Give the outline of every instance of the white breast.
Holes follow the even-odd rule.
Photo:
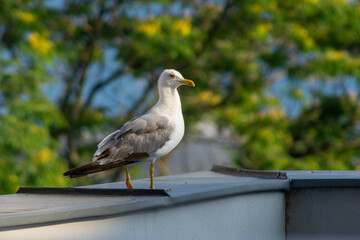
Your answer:
[[[150,158],[154,159],[157,158],[161,157],[167,154],[171,151],[179,144],[182,139],[184,135],[184,123],[182,113],[181,115],[176,118],[178,119],[172,119],[174,124],[174,130],[172,134],[170,136],[168,141],[160,148],[155,152],[151,154],[150,153]]]
[[[153,107],[153,111],[157,112],[159,115],[167,117],[169,120],[170,125],[174,127],[173,133],[171,133],[167,142],[153,153],[150,154],[149,159],[155,159],[163,156],[167,154],[175,148],[179,144],[182,139],[184,135],[184,122],[181,107],[181,103],[179,95],[177,89],[167,87],[159,88],[159,92],[160,96],[158,103]]]

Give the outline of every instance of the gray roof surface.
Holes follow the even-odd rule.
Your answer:
[[[261,191],[279,191],[292,188],[311,187],[360,187],[360,172],[356,171],[285,171],[288,178],[276,179],[266,179],[230,174],[226,172],[203,171],[199,172],[160,177],[155,178],[155,187],[159,189],[171,189],[167,192],[169,196],[152,196],[148,195],[140,196],[129,195],[121,196],[95,195],[51,194],[34,194],[22,193],[0,196],[0,230],[7,227],[64,220],[88,217],[104,216],[154,208],[164,207],[221,197]],[[124,181],[111,183],[78,187],[84,189],[125,189]],[[149,178],[132,181],[135,188],[142,189],[147,189],[149,184]]]

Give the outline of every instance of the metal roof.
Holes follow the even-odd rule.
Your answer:
[[[155,191],[147,189],[149,184],[148,179],[133,180],[134,186],[139,189],[131,190],[125,189],[124,182],[119,182],[72,188],[21,188],[17,194],[5,195],[0,196],[0,230],[14,226],[57,221],[80,218],[120,214],[152,208],[170,207],[176,205],[217,198],[254,192],[275,191],[281,191],[293,188],[334,187],[360,187],[360,172],[352,171],[253,171],[214,166],[213,170],[161,177],[155,178],[155,185],[159,190]],[[162,189],[171,189],[166,192]]]

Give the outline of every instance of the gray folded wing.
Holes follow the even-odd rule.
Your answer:
[[[93,161],[99,161],[100,164],[106,164],[115,161],[128,161],[129,163],[144,160],[152,153],[163,146],[168,141],[170,136],[173,131],[173,128],[168,118],[152,113],[147,114],[133,119],[126,123],[121,129],[116,131],[109,135],[98,145],[98,149],[94,155]]]

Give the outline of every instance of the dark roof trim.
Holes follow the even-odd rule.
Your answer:
[[[267,179],[287,179],[287,175],[286,172],[274,171],[256,170],[252,170],[240,168],[227,167],[218,165],[213,165],[211,170],[217,172],[225,174],[229,174],[239,176],[249,177],[253,177]]]
[[[360,171],[285,171],[276,171],[256,170],[252,170],[240,168],[226,167],[225,166],[213,165],[212,170],[213,171],[225,174],[239,176],[248,177],[252,177],[266,179],[287,179],[290,184],[290,189],[309,188],[333,188],[356,187],[360,187]]]
[[[16,193],[33,194],[60,194],[83,195],[94,195],[105,196],[103,195],[112,196],[170,196],[164,189],[119,189],[87,188],[72,188],[70,187],[66,188],[44,187],[20,187]]]
[[[338,188],[351,187],[355,187],[359,188],[360,186],[360,179],[337,179],[325,178],[323,179],[291,179],[290,182],[290,188],[292,189],[307,188]]]

